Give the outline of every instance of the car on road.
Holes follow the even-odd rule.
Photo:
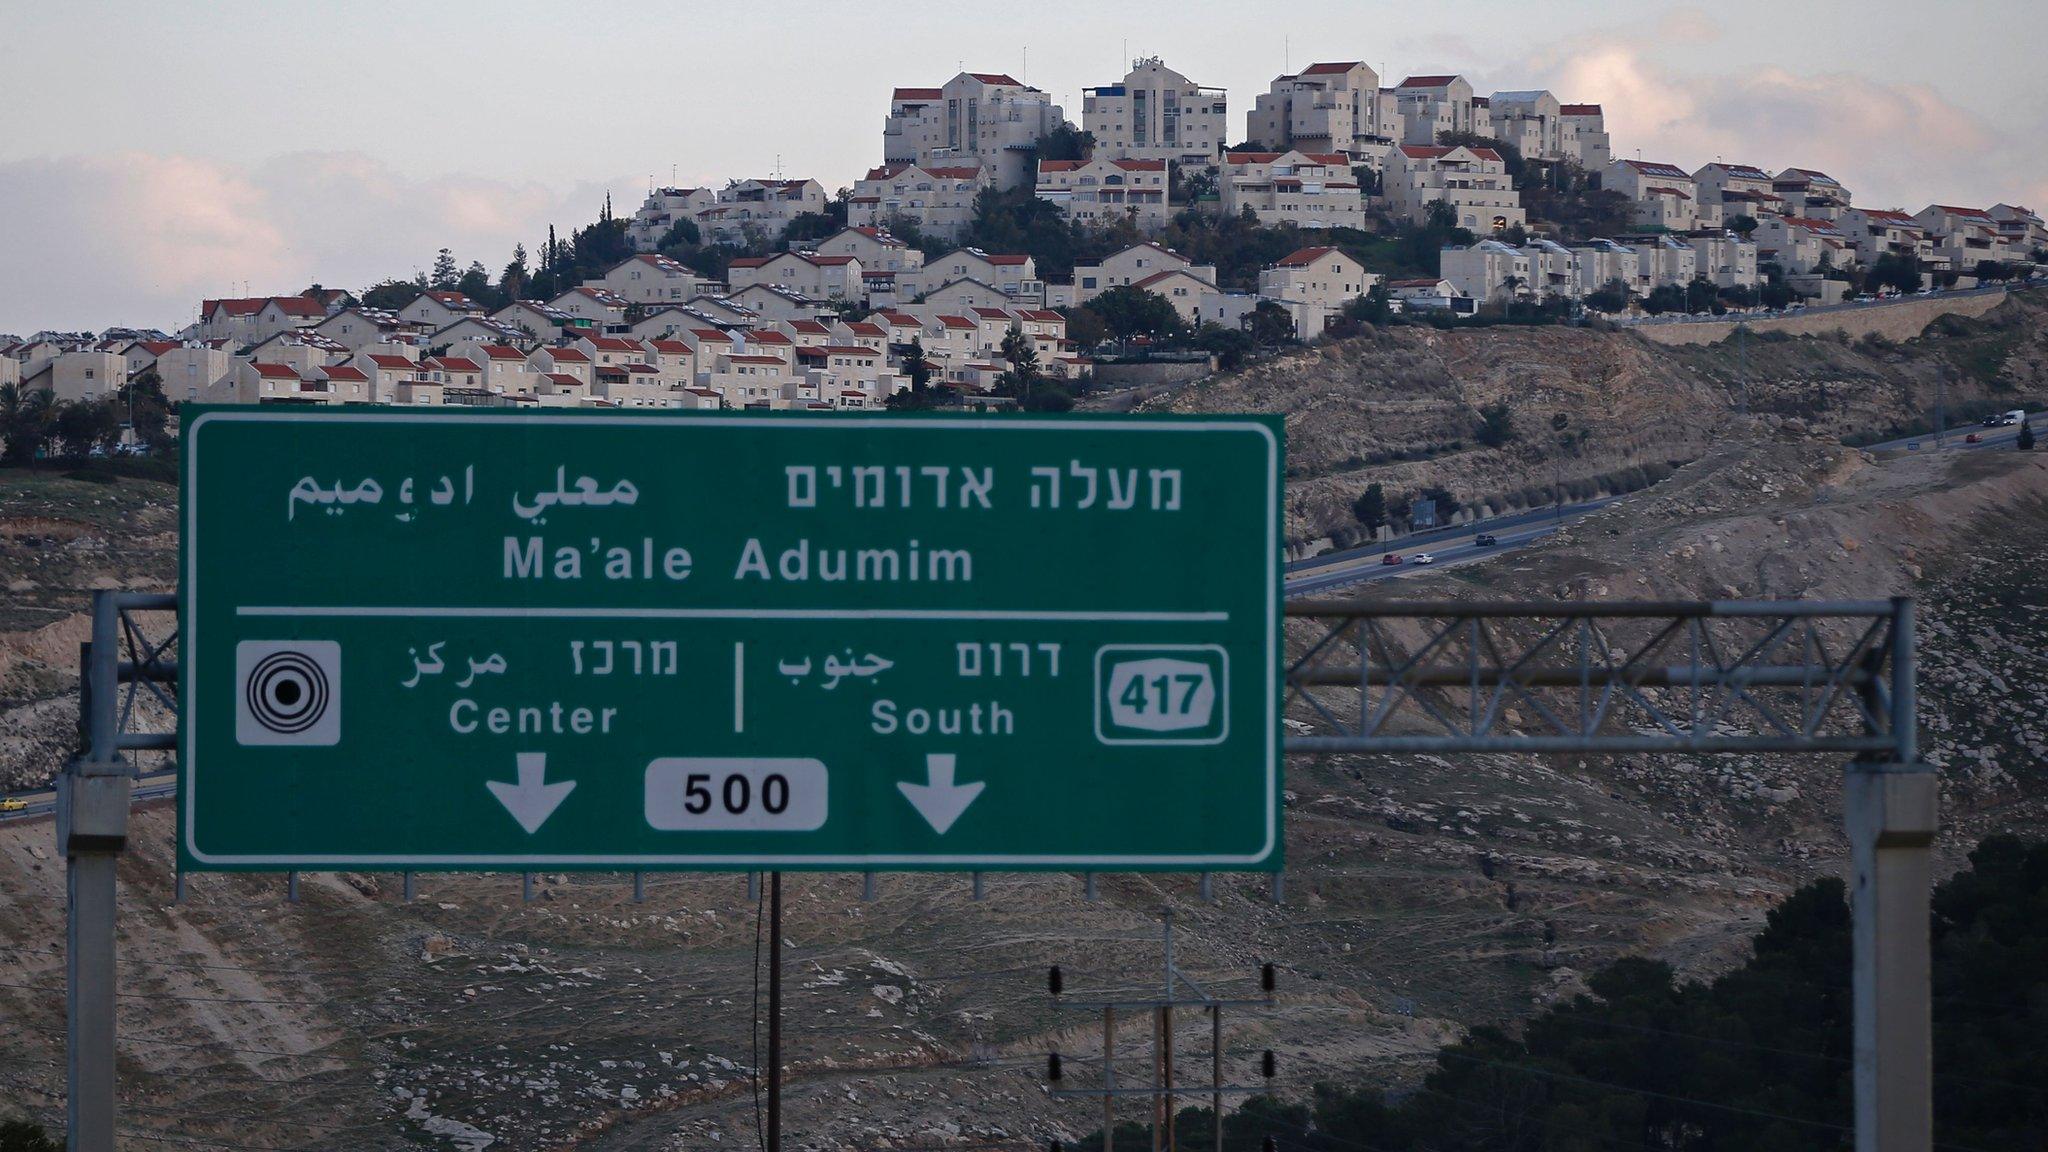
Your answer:
[[[0,812],[9,812],[25,810],[28,806],[27,801],[12,797],[0,797]]]
[[[1423,565],[1434,564],[1434,555],[1426,552],[1415,555],[1412,560],[1412,564]]]
[[[1388,553],[1382,556],[1381,562],[1382,566],[1396,566],[1404,563],[1404,559],[1400,554],[1394,553]]]
[[[1980,423],[1980,427],[1997,427],[2002,425],[2003,421],[2003,414],[1995,413],[1984,417]]]
[[[1498,545],[1497,537],[1492,534],[1484,533],[1476,534],[1474,544],[1479,547],[1490,547]]]
[[[1965,436],[1965,442],[1971,444],[1982,443],[1982,437],[1977,432],[1972,432]]]

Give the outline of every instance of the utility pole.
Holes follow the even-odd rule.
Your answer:
[[[769,904],[770,908],[770,953],[769,1006],[767,1152],[781,1152],[781,1092],[782,1070],[781,1038],[782,930],[781,872],[770,872]]]

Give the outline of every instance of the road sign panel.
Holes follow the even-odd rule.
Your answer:
[[[180,842],[186,867],[205,869],[1270,869],[1279,867],[1279,422],[1270,418],[805,416],[188,408],[184,446]]]

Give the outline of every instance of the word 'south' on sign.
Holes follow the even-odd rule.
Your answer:
[[[1281,867],[1279,692],[1280,423],[1269,418],[950,418],[187,407],[183,433],[181,856],[189,869],[638,869],[1271,870]]]

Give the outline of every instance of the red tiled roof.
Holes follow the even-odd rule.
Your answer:
[[[418,366],[404,357],[384,354],[369,354],[369,358],[377,368],[391,370],[415,370]]]
[[[511,359],[516,360],[523,360],[525,356],[515,348],[506,345],[486,344],[480,346],[478,351],[493,360]]]
[[[632,341],[616,337],[597,335],[590,335],[582,338],[591,343],[593,347],[602,350],[620,352],[639,352],[644,350],[641,346]]]
[[[848,330],[860,335],[881,337],[886,336],[886,330],[880,326],[864,321],[848,323]]]
[[[459,292],[443,290],[427,290],[423,295],[451,308],[477,308],[476,304],[463,294]]]
[[[544,349],[556,362],[586,363],[590,362],[590,358],[578,348],[565,347],[551,347]]]
[[[1285,153],[1269,152],[1233,152],[1226,154],[1226,163],[1233,164],[1264,164],[1271,163]]]
[[[1622,163],[1641,174],[1690,180],[1690,174],[1675,166],[1667,163],[1635,160],[1623,160]]]
[[[775,356],[734,354],[727,357],[728,361],[734,363],[763,364],[785,364],[782,358]]]
[[[1980,209],[1943,205],[1934,205],[1939,210],[1945,213],[1973,218],[1979,218],[1990,219],[1988,212]]]
[[[892,94],[892,101],[930,101],[942,98],[942,89],[938,88],[904,87],[896,87]]]
[[[939,323],[943,326],[950,329],[977,329],[978,325],[973,321],[964,317],[948,315],[942,315],[937,318]]]
[[[1404,155],[1414,159],[1436,159],[1442,157],[1457,149],[1449,146],[1420,146],[1402,145],[1401,150]],[[1494,149],[1472,146],[1463,146],[1479,160],[1493,162],[1502,162],[1502,158]]]
[[[481,372],[481,366],[473,361],[466,358],[449,356],[437,359],[438,366],[447,371],[462,372]]]
[[[1005,254],[986,254],[982,257],[987,263],[1000,266],[1010,266],[1021,265],[1031,258],[1025,255]]]
[[[1562,116],[1602,116],[1602,106],[1598,104],[1563,104],[1560,110]]]
[[[1011,319],[1010,313],[1003,309],[999,308],[976,306],[971,309],[978,317],[986,319]]]
[[[700,341],[732,343],[731,337],[724,332],[713,329],[691,329],[691,333]]]
[[[570,374],[549,372],[544,375],[547,380],[560,385],[575,386],[580,387],[583,383],[582,379]]]
[[[766,265],[773,257],[747,257],[730,260],[728,266],[730,268],[758,268]]]
[[[137,341],[138,344],[153,356],[160,356],[165,352],[180,347],[179,341]]]
[[[780,346],[793,344],[790,337],[780,332],[771,330],[762,330],[748,334],[748,343]],[[824,331],[821,325],[819,331]]]
[[[1645,188],[1646,193],[1653,194],[1674,196],[1682,200],[1692,200],[1691,196],[1679,189],[1660,186]]]
[[[1041,160],[1038,166],[1040,172],[1061,172],[1077,170],[1083,166],[1088,161],[1072,160]]]
[[[684,342],[656,339],[651,342],[654,350],[658,353],[666,355],[688,355],[691,351],[690,346]]]
[[[1348,62],[1329,62],[1315,63],[1304,69],[1301,75],[1314,75],[1337,74],[1345,73],[1359,66],[1360,62],[1356,61]]]
[[[1278,261],[1274,267],[1305,267],[1326,255],[1338,252],[1337,248],[1326,246],[1313,246],[1299,249]]]
[[[263,378],[281,378],[298,379],[298,371],[289,365],[271,362],[252,362],[251,367]]]
[[[968,75],[974,79],[988,85],[999,85],[1020,86],[1020,82],[1006,74],[994,73],[969,73]]]
[[[1454,75],[1425,75],[1423,76],[1410,76],[1397,87],[1402,88],[1438,88],[1446,86],[1458,77]]]
[[[1026,319],[1041,322],[1065,322],[1065,317],[1057,311],[1049,310],[1020,310],[1019,314]]]
[[[325,367],[324,371],[329,380],[341,380],[355,382],[366,382],[368,378],[361,370],[349,365],[334,365]]]

